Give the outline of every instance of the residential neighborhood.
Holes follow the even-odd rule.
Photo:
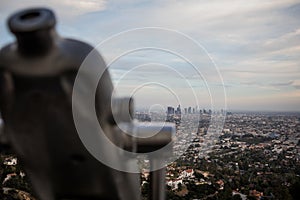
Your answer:
[[[210,141],[205,137],[209,124],[205,126],[196,123],[203,123],[203,119],[209,119],[210,115],[189,114],[189,120],[185,122],[183,116],[180,126],[184,126],[186,129],[178,128],[182,138],[190,138],[190,140],[180,140],[181,147],[186,146],[187,148],[178,159],[167,167],[167,181],[168,199],[281,199],[298,199],[299,195],[297,191],[300,181],[300,117],[299,113],[237,113],[228,113],[222,132],[218,136],[218,140],[214,143]],[[207,143],[212,144],[208,150]],[[191,133],[186,132],[186,130],[195,131]]]

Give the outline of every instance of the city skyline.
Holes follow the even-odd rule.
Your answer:
[[[145,39],[152,44],[174,44],[180,55],[187,53],[190,59],[194,59],[200,71],[195,70],[177,55],[155,49],[136,51],[122,57],[110,65],[110,70],[118,95],[133,95],[136,100],[137,107],[150,107],[154,105],[160,107],[183,105],[197,106],[201,108],[211,108],[231,110],[268,111],[300,111],[300,21],[300,3],[292,0],[282,1],[222,1],[205,2],[192,0],[183,2],[173,0],[163,1],[139,1],[127,0],[123,2],[99,0],[82,0],[76,1],[64,0],[40,1],[32,0],[20,3],[16,0],[0,2],[0,47],[14,40],[6,25],[7,16],[20,9],[35,6],[44,6],[52,8],[58,16],[57,23],[58,33],[62,36],[82,40],[96,46],[108,38],[124,31],[146,27],[159,27],[165,29],[177,31],[190,37],[205,49],[199,53],[184,41],[180,41],[175,36],[169,37],[169,41],[165,41],[158,35],[152,34],[150,29],[144,38],[135,37],[138,46],[146,47],[147,43],[140,42]],[[98,47],[107,63],[125,49],[133,46],[132,37],[124,35],[123,41],[115,41],[107,46]],[[218,75],[210,73],[215,63],[223,81],[215,80]],[[223,102],[217,101],[224,98],[222,92],[223,86],[226,91],[225,99],[227,108],[223,108]],[[216,102],[211,106],[211,98]],[[201,77],[199,71],[205,75]],[[140,33],[134,32],[138,37]],[[216,95],[211,95],[215,91]]]

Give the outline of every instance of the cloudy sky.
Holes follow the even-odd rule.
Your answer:
[[[2,46],[14,40],[7,29],[6,20],[9,15],[19,9],[34,6],[45,6],[53,9],[57,15],[58,21],[57,28],[60,35],[82,40],[96,46],[103,56],[109,66],[118,95],[133,95],[136,99],[139,106],[146,106],[163,107],[180,103],[183,107],[189,106],[210,107],[223,107],[225,102],[229,110],[259,110],[300,111],[300,1],[288,0],[254,0],[250,1],[240,0],[221,1],[183,0],[125,0],[121,1],[111,0],[30,0],[24,1],[18,0],[0,1],[0,45]]]

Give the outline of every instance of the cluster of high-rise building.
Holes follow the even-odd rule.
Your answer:
[[[184,108],[184,114],[211,114],[212,112],[212,111],[210,108],[209,110],[203,109],[199,109],[198,106],[194,107],[190,107],[192,106]]]
[[[177,108],[176,109],[176,111],[174,107],[168,106],[167,109],[167,114],[166,121],[169,122],[173,122],[177,124],[179,124],[181,121],[181,108],[179,104]]]
[[[151,116],[147,113],[140,112],[136,112],[134,116],[134,118],[138,120],[138,121],[145,122],[151,122]]]
[[[193,116],[198,117],[200,116],[202,120],[199,121],[199,127],[197,132],[202,134],[206,132],[208,124],[209,119],[212,114],[225,114],[225,112],[223,109],[218,111],[213,111],[210,109],[201,109],[200,110],[198,106],[193,107],[189,106],[182,109],[180,104],[176,107],[170,106],[167,107],[166,111],[162,113],[157,111],[150,112],[144,110],[146,109],[142,109],[143,111],[136,112],[134,118],[142,122],[151,122],[151,120],[158,121],[163,121],[175,123],[177,126],[181,123],[183,115],[192,117]],[[162,118],[160,118],[164,115],[166,115]]]
[[[187,107],[182,110],[184,110],[182,113],[181,107],[179,104],[176,109],[174,107],[170,106],[167,107],[166,115],[167,113],[166,121],[169,122],[174,122],[177,124],[179,124],[181,120],[182,114],[186,115],[193,114],[207,115],[211,115],[213,113],[211,109],[205,110],[207,109],[199,109],[198,106],[194,107]],[[221,110],[221,113],[223,113],[223,110]],[[206,120],[205,123],[206,125]]]

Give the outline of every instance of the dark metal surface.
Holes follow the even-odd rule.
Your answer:
[[[140,187],[139,174],[122,172],[106,166],[93,157],[84,146],[77,133],[72,114],[72,95],[75,78],[82,63],[93,49],[90,45],[76,40],[62,38],[56,33],[55,28],[56,21],[54,13],[50,10],[43,8],[36,8],[21,11],[11,16],[8,21],[9,28],[16,38],[16,42],[3,47],[0,51],[0,109],[4,124],[4,134],[0,135],[0,141],[9,142],[13,148],[29,176],[37,196],[41,200],[130,200],[140,199]],[[95,107],[97,118],[104,133],[111,142],[128,151],[139,153],[145,153],[155,151],[171,143],[175,128],[171,124],[145,126],[141,124],[137,124],[132,122],[133,105],[131,98],[116,99],[112,100],[113,85],[104,61],[98,52],[94,52],[93,62],[104,72],[99,81],[95,96]],[[151,162],[151,200],[163,200],[165,196],[165,168],[157,170],[163,160],[157,158],[149,158]],[[118,164],[126,167],[126,163],[117,150],[103,148],[100,141],[99,149]],[[133,133],[130,137],[118,129],[116,124],[123,124]],[[82,88],[88,88],[90,83],[88,75]],[[153,136],[140,138],[139,135],[144,136],[148,134]],[[80,97],[83,101],[85,97],[83,93]],[[80,119],[84,119],[85,115],[83,113]],[[81,110],[80,114],[86,111]]]
[[[164,200],[165,198],[165,186],[166,188],[165,181],[165,168],[161,168],[163,169],[155,170],[151,170],[150,175],[150,194],[149,196],[151,200]],[[150,163],[151,161],[150,165],[154,168],[156,167],[154,166],[161,164],[158,162],[163,162],[160,160],[155,159],[157,160],[151,160]]]
[[[132,174],[116,171],[104,165],[89,154],[81,142],[76,132],[72,116],[71,97],[73,83],[79,67],[87,55],[93,48],[85,43],[69,39],[59,38],[54,29],[55,21],[54,14],[49,9],[29,9],[11,16],[9,20],[10,29],[16,36],[18,42],[5,46],[0,52],[0,107],[5,126],[5,133],[9,139],[30,178],[38,197],[43,200],[66,199],[76,199],[80,200],[87,199],[139,199],[139,179],[137,174]],[[113,86],[107,70],[100,80],[97,95],[98,116],[100,123],[107,123],[105,119],[110,115],[108,107],[110,100]],[[105,68],[105,64],[99,54],[100,67]],[[112,133],[108,126],[104,126],[107,133]]]

